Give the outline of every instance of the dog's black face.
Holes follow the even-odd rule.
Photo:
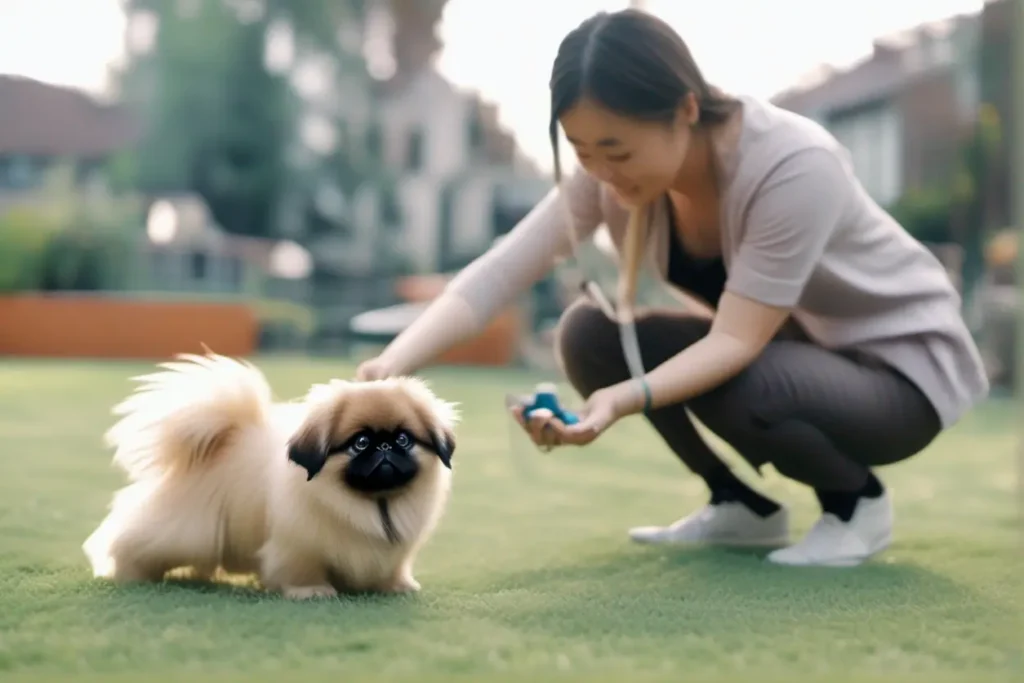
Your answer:
[[[343,470],[342,480],[349,488],[366,494],[377,495],[396,490],[412,482],[420,471],[420,465],[412,450],[417,447],[424,447],[434,452],[446,468],[451,468],[451,459],[454,449],[453,440],[446,434],[431,439],[430,443],[421,442],[410,431],[403,429],[392,430],[365,428],[353,434],[344,442],[330,447],[326,452],[310,450],[295,442],[289,446],[288,459],[306,469],[308,481],[313,479],[323,468],[329,457],[345,457],[349,459]]]
[[[419,465],[410,452],[414,448],[416,441],[411,433],[401,429],[394,431],[364,429],[351,437],[340,449],[351,458],[344,472],[343,478],[346,485],[353,489],[364,493],[377,494],[400,488],[411,482],[419,472]]]

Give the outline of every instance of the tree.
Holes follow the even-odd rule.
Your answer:
[[[128,17],[147,18],[158,26],[152,46],[132,54],[126,68],[118,75],[122,99],[133,105],[145,121],[146,132],[140,145],[128,157],[117,160],[122,181],[146,192],[196,192],[204,198],[215,220],[228,232],[258,236],[276,236],[281,203],[286,194],[293,195],[303,178],[291,167],[288,157],[302,109],[291,85],[289,69],[268,69],[265,50],[272,26],[289,25],[296,49],[316,49],[339,60],[343,69],[366,71],[360,56],[345,50],[338,39],[339,28],[346,22],[358,23],[365,8],[363,0],[267,0],[263,3],[239,0],[195,0],[170,3],[156,0],[126,0]],[[359,174],[362,169],[335,154],[318,172]],[[345,122],[334,120],[332,124],[343,130]]]
[[[889,210],[892,216],[917,238],[926,242],[953,242],[963,249],[961,278],[964,300],[970,305],[977,285],[984,273],[984,244],[992,227],[992,195],[990,177],[994,161],[1000,153],[1002,133],[998,114],[990,104],[983,104],[975,121],[960,147],[951,181],[944,184],[906,192]]]

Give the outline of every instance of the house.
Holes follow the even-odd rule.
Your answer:
[[[338,72],[327,55],[297,51],[292,71],[300,77],[301,106],[310,134],[296,141],[294,157],[313,169],[316,157],[327,153],[314,147],[323,140],[326,148],[344,144],[348,150],[361,150],[364,158],[378,160],[380,168],[366,175],[354,189],[323,179],[318,209],[334,226],[311,241],[319,267],[350,279],[371,277],[375,272],[436,272],[459,267],[487,249],[496,237],[508,231],[550,187],[517,147],[514,137],[499,124],[496,106],[482,101],[476,93],[461,91],[441,75],[432,62],[441,45],[435,31],[446,0],[369,0],[361,25],[349,24],[351,47],[361,45],[366,71]],[[326,133],[331,118],[344,121],[345,141]]]
[[[550,187],[550,183],[524,158],[511,134],[500,127],[494,107],[482,101],[477,94],[459,90],[430,65],[385,85],[379,97],[381,137],[386,165],[397,175],[397,200],[403,219],[402,236],[413,271],[434,272],[458,268],[485,251],[495,239],[508,231],[529,211]]]
[[[216,223],[203,199],[194,193],[181,193],[147,197],[146,240],[141,244],[133,269],[133,288],[148,291],[198,292],[296,300],[307,296],[312,260],[309,251],[291,240],[268,239],[227,233]]]
[[[950,183],[961,144],[973,127],[980,100],[980,88],[976,57],[981,23],[978,15],[962,15],[916,27],[904,32],[875,40],[872,55],[847,70],[825,69],[815,80],[774,96],[773,103],[823,123],[849,151],[856,170],[866,190],[883,206],[890,206],[907,191]]]
[[[103,188],[107,182],[103,166],[117,153],[129,147],[137,140],[141,130],[141,121],[124,107],[104,104],[75,89],[60,87],[23,77],[0,75],[0,205],[31,200],[35,191],[41,188],[48,173],[59,165],[71,164],[74,168],[77,182],[83,190],[92,187]]]
[[[0,207],[50,201],[46,185],[58,176],[62,191],[77,190],[83,198],[109,199],[105,166],[114,155],[133,146],[143,129],[139,118],[122,106],[104,104],[77,90],[55,86],[22,77],[0,76]],[[303,258],[289,242],[226,235],[214,224],[204,203],[197,196],[169,196],[147,198],[157,209],[147,231],[149,239],[142,245],[133,282],[137,287],[150,290],[244,292],[247,281],[303,281],[308,273],[291,274],[297,269],[291,264]]]

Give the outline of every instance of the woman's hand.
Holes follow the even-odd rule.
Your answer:
[[[583,446],[592,442],[614,423],[625,416],[639,411],[643,404],[643,393],[638,384],[630,380],[593,392],[579,412],[580,421],[573,425],[566,425],[554,416],[550,411],[542,409],[534,411],[528,420],[524,420],[521,407],[512,408],[513,416],[537,446],[548,452],[556,446],[567,445]]]
[[[622,418],[640,411],[644,402],[644,395],[641,385],[633,380],[629,380],[595,391],[587,400],[579,413],[580,420],[577,424],[563,427],[563,442],[579,446],[589,444],[616,422]]]
[[[359,365],[355,373],[355,378],[359,381],[369,381],[388,378],[396,374],[396,369],[382,357],[378,356],[365,361]]]
[[[566,426],[559,420],[555,418],[550,410],[544,409],[534,410],[527,420],[523,418],[523,406],[511,407],[511,415],[524,430],[536,446],[547,452],[556,446],[563,444],[560,435]]]

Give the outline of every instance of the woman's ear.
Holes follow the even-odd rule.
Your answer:
[[[700,107],[699,102],[695,93],[689,92],[684,98],[677,111],[677,122],[681,127],[690,128],[694,126],[699,121],[700,115]]]

